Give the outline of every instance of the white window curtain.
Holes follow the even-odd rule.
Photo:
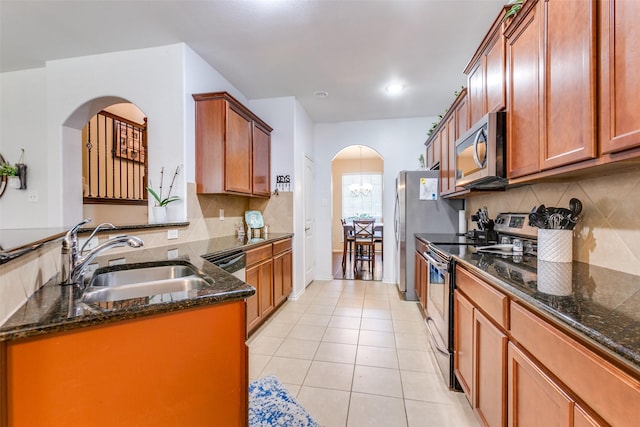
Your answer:
[[[346,174],[342,175],[342,218],[369,217],[374,218],[379,220],[382,216],[382,174],[378,173],[359,173],[355,174]]]

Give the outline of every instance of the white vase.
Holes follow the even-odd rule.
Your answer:
[[[167,207],[165,206],[153,206],[151,209],[152,217],[150,221],[150,223],[166,223],[167,221]]]
[[[9,176],[8,179],[8,185],[10,188],[19,189],[21,186],[20,178],[17,176]]]
[[[573,230],[555,229],[538,229],[538,241],[537,260],[556,262],[572,262],[573,258]]]

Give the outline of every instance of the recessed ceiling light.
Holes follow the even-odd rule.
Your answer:
[[[403,84],[399,83],[394,83],[386,86],[385,89],[389,94],[398,94],[403,91],[405,87]]]
[[[318,98],[325,98],[329,95],[327,91],[315,91],[313,95]]]

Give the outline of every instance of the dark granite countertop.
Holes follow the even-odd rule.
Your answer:
[[[447,240],[440,235],[416,234],[418,238],[426,242],[438,242],[434,246],[451,254],[457,262],[504,291],[542,315],[592,344],[634,371],[640,374],[640,277],[617,271],[580,262],[558,263],[539,261],[535,256],[527,255],[516,257],[506,254],[477,252],[474,246],[460,246],[452,245],[458,238]]]
[[[242,299],[255,294],[255,288],[203,259],[200,255],[213,254],[221,254],[237,249],[245,249],[291,237],[291,233],[272,233],[265,239],[239,239],[235,237],[223,237],[147,249],[139,249],[111,254],[107,251],[95,260],[99,267],[105,267],[115,260],[129,264],[143,263],[150,266],[166,264],[170,257],[181,262],[187,262],[196,267],[203,276],[207,278],[207,284],[189,291],[116,301],[97,305],[80,302],[82,292],[78,286],[60,286],[58,277],[53,278],[27,300],[25,304],[0,327],[0,341],[13,340],[140,317]]]

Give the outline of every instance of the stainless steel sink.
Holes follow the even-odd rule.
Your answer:
[[[109,268],[96,270],[82,297],[82,301],[86,303],[93,303],[113,301],[169,294],[167,299],[183,299],[189,296],[188,292],[210,284],[211,279],[207,280],[196,267],[188,263],[183,264],[155,265],[134,264],[129,268],[121,268],[110,270]]]

